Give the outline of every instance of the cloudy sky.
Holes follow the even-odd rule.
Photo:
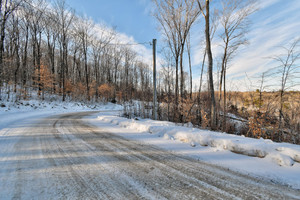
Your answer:
[[[279,54],[282,50],[281,46],[286,45],[297,37],[300,37],[300,0],[260,0],[259,5],[259,10],[251,16],[252,25],[247,36],[250,44],[240,49],[234,60],[232,61],[228,70],[228,82],[232,85],[232,89],[246,90],[250,84],[245,80],[246,75],[249,77],[255,77],[274,66],[270,58],[274,55]],[[164,46],[161,35],[157,29],[157,23],[150,13],[153,8],[150,0],[88,0],[84,1],[80,0],[67,0],[68,4],[75,9],[77,13],[90,17],[97,23],[104,23],[109,26],[115,27],[120,34],[124,42],[130,42],[145,43],[147,44],[135,47],[145,59],[151,62],[151,47],[149,44],[153,38],[158,38],[158,51]],[[193,77],[196,85],[198,83],[202,58],[201,35],[204,32],[195,27],[192,31],[192,53]],[[220,51],[217,36],[213,44],[213,56],[217,60]]]

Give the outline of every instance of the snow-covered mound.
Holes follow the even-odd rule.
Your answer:
[[[54,100],[50,101],[34,100],[21,100],[17,101],[13,101],[15,102],[9,101],[8,102],[4,101],[0,102],[0,112],[5,112],[26,111],[35,111],[33,110],[45,111],[49,110],[54,111],[62,111],[64,110],[69,112],[76,111],[100,110],[122,110],[123,108],[121,105],[109,103],[86,103],[71,101],[60,101]]]
[[[97,119],[131,129],[137,130],[140,132],[148,132],[152,134],[157,134],[157,136],[169,140],[177,140],[188,144],[194,147],[198,145],[214,147],[220,150],[228,150],[235,153],[262,158],[269,159],[281,166],[293,166],[296,162],[300,162],[300,146],[286,143],[276,143],[270,140],[264,139],[259,139],[247,138],[243,136],[239,136],[199,129],[180,126],[170,122],[162,121],[157,121],[146,119],[128,119],[109,115],[107,116],[99,116]]]

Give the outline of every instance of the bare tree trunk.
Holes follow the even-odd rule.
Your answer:
[[[190,99],[192,99],[192,91],[193,93],[192,88],[192,73],[191,58],[191,54],[190,50],[191,52],[190,39],[190,35],[189,33],[187,45],[187,50],[189,63],[189,67],[190,81]]]
[[[87,96],[89,102],[90,100],[90,94],[89,79],[88,67],[87,60],[87,53],[85,48],[84,50],[84,61],[85,59],[84,63],[85,69],[85,73],[86,77],[85,75],[86,82]]]
[[[222,128],[224,132],[226,128],[226,84],[225,86],[226,70],[227,57],[228,47],[228,37],[226,37],[225,48],[224,47],[224,52],[222,60],[221,74],[220,77],[219,94],[219,105],[221,109],[222,90],[222,84],[223,84],[223,117],[223,121]],[[223,81],[225,83],[222,83]]]
[[[206,58],[206,53],[207,53],[205,49],[202,63],[200,78],[199,88],[198,103],[199,117],[198,122],[200,126],[201,124],[202,120],[201,111],[202,113],[201,98],[202,86],[203,76],[204,66]]]
[[[228,37],[225,39],[227,39],[225,43],[224,53],[222,59],[221,73],[220,76],[219,92],[219,103],[221,102],[222,94],[222,84],[224,75],[223,75],[225,70],[225,66],[227,58],[228,44]]]
[[[16,56],[16,68],[14,74],[14,84],[15,82],[14,89],[15,94],[17,91],[17,81],[18,83],[17,79],[17,75],[20,67],[20,63],[19,50],[19,45],[18,43],[20,42],[16,42],[16,48],[15,46]]]
[[[0,45],[0,100],[2,99],[1,96],[2,96],[1,91],[3,83],[3,78],[4,80],[3,73],[3,57],[4,47],[5,31],[5,27],[6,19],[4,18],[2,19],[1,28]]]
[[[176,58],[175,59],[176,70],[175,75],[175,94],[174,109],[174,119],[177,120],[179,119],[177,119],[178,111],[178,92],[179,94],[178,85],[178,57]]]
[[[27,54],[28,42],[29,32],[29,28],[26,24],[25,42],[24,47],[24,51],[22,61],[23,77],[22,76],[23,82],[22,80],[23,87],[25,91],[25,97],[26,99],[27,89],[26,85],[27,83],[27,56],[28,56]]]
[[[183,64],[183,60],[184,46],[181,47],[180,60],[180,93],[181,101],[183,101],[184,97],[184,75]]]
[[[67,50],[66,37],[64,34],[63,39],[64,37],[63,42],[63,48],[62,63],[62,83],[63,101],[65,101],[66,95],[65,80],[66,71],[67,67]]]
[[[280,92],[280,102],[279,117],[279,123],[278,125],[279,131],[282,131],[283,123],[282,125],[283,111],[283,102],[284,104],[283,100],[284,92],[282,89]]]
[[[223,108],[223,130],[225,133],[226,127],[226,119],[227,113],[226,98],[226,66],[225,66],[223,74],[223,79],[224,83],[223,84],[224,88],[223,86],[223,105],[224,103]]]
[[[41,30],[39,33],[39,38],[37,42],[37,60],[38,76],[38,95],[40,96],[42,88],[41,77]]]
[[[210,17],[209,19],[210,13],[209,6],[210,0],[206,0],[206,14],[205,18],[206,24],[205,32],[206,38],[206,48],[208,59],[208,71],[209,79],[210,95],[211,97],[210,104],[211,127],[214,131],[216,128],[216,107],[214,91],[213,74],[213,61],[211,48],[210,31],[210,27],[209,22],[210,24]]]

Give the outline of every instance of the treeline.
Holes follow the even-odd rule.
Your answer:
[[[45,94],[61,94],[63,102],[67,98],[98,101],[98,100],[113,101],[126,101],[139,98],[151,98],[151,85],[152,75],[149,71],[149,67],[132,47],[121,41],[118,40],[118,33],[113,29],[104,25],[96,24],[91,20],[78,15],[66,4],[64,0],[57,0],[50,4],[44,0],[2,0],[1,5],[0,77],[0,88],[14,86],[13,90],[17,93],[19,98],[26,98],[31,95],[30,92],[32,88],[37,91],[40,97],[44,98]],[[0,89],[0,98],[3,96]]]
[[[190,122],[195,126],[258,138],[260,137],[300,144],[300,117],[297,111],[300,106],[299,93],[291,93],[290,90],[296,85],[299,71],[299,39],[284,47],[282,53],[272,58],[277,67],[261,74],[250,88],[248,93],[232,92],[227,92],[227,71],[239,49],[248,43],[247,36],[250,26],[249,16],[257,10],[257,0],[221,0],[211,6],[209,0],[153,0],[154,10],[153,15],[158,23],[165,42],[165,47],[162,52],[163,60],[157,81],[157,95],[159,104],[157,111],[159,119],[182,123]],[[31,97],[32,91],[36,92],[41,99],[50,94],[59,94],[64,102],[67,98],[86,101],[108,101],[122,103],[126,102],[125,114],[146,117],[151,117],[153,109],[151,105],[152,97],[152,69],[130,45],[123,45],[119,38],[118,33],[113,29],[104,25],[95,24],[92,20],[79,16],[62,0],[56,0],[51,4],[44,0],[1,0],[0,47],[0,98],[4,98],[3,89],[8,93],[14,91],[18,99]],[[198,27],[199,35],[203,35],[203,54],[198,56],[203,58],[200,72],[200,83],[198,88],[194,86],[191,55],[191,29],[197,23],[203,25]],[[212,43],[216,38],[220,42],[221,54],[213,56]],[[277,84],[269,87],[267,79],[270,79]],[[271,88],[277,91],[271,93],[266,93]],[[138,105],[131,100],[140,100]],[[132,106],[128,106],[128,102],[133,102]]]

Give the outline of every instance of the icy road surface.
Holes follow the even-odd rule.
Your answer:
[[[53,116],[33,122],[23,121],[16,126],[6,129],[0,140],[0,199],[300,199],[300,191],[291,189],[287,187],[260,180],[195,160],[173,154],[155,147],[128,140],[110,133],[106,130],[94,127],[83,122],[81,118],[94,112],[80,112]]]

